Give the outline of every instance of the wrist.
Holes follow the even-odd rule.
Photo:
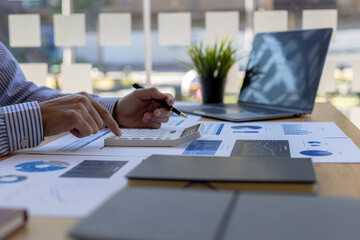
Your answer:
[[[47,136],[46,130],[47,128],[46,114],[44,110],[46,107],[46,102],[40,102],[39,105],[40,112],[39,110],[41,122],[41,126],[43,130],[43,135],[44,137]]]
[[[116,112],[117,107],[115,107],[120,99],[118,98],[96,98],[98,99],[93,99],[95,100],[101,105],[106,108],[109,112],[114,118],[115,120],[116,113],[113,112]]]
[[[9,150],[14,151],[25,148],[31,148],[36,146],[40,144],[43,140],[44,135],[43,130],[42,120],[40,108],[39,103],[35,101],[33,102],[27,102],[14,105],[5,106],[3,110],[4,117],[6,129],[9,140]],[[13,129],[17,129],[17,134],[13,134]]]
[[[120,99],[118,99],[113,106],[112,114],[113,118],[117,121],[117,110],[119,103]]]

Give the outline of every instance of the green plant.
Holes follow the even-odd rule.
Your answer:
[[[188,63],[180,59],[174,59],[182,63],[189,68],[194,70],[198,73],[200,77],[206,78],[221,79],[226,77],[229,70],[234,63],[240,59],[237,49],[233,46],[233,42],[226,39],[223,39],[222,41],[214,43],[213,45],[205,45],[202,41],[198,44],[192,43],[188,48],[188,53],[192,62],[193,63]]]

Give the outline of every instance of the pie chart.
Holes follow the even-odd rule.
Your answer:
[[[65,168],[69,166],[70,164],[66,162],[60,161],[32,161],[34,162],[29,162],[20,164],[15,166],[15,169],[19,171],[26,172],[44,172],[60,170]]]
[[[23,181],[27,179],[27,177],[26,176],[18,175],[9,174],[9,175],[0,176],[0,184],[4,184],[15,183]]]
[[[236,126],[232,126],[231,128],[234,129],[245,129],[258,130],[263,128],[261,126],[251,125],[240,125]]]
[[[322,156],[328,156],[332,155],[332,153],[328,151],[318,150],[304,150],[306,151],[301,151],[300,154],[307,156],[321,157]]]

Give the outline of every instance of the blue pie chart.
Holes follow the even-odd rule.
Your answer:
[[[308,156],[320,157],[323,156],[328,156],[332,155],[332,153],[328,151],[318,150],[304,150],[306,151],[301,151],[300,154]]]
[[[236,126],[233,126],[230,128],[235,129],[250,129],[255,130],[262,129],[262,128],[261,126],[249,125],[240,125]]]
[[[19,175],[15,175],[12,174],[8,175],[0,176],[0,184],[4,184],[15,183],[23,181],[27,179],[27,177],[25,176]]]
[[[64,169],[70,165],[69,163],[61,161],[35,161],[33,162],[29,162],[20,164],[15,166],[15,169],[19,171],[26,172],[42,172],[55,171]]]

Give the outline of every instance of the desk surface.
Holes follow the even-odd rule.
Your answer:
[[[360,198],[360,164],[340,164],[318,163],[315,166],[318,182],[318,194],[325,196],[334,196],[353,197]],[[57,218],[48,218],[32,217],[25,228],[15,233],[10,239],[29,239],[33,240],[50,239],[54,240],[61,239],[68,239],[67,234],[68,231],[79,219]],[[351,138],[358,147],[360,147],[360,130],[332,105],[328,103],[316,103],[313,114],[299,118],[294,118],[274,120],[272,121],[296,121],[300,122],[321,121],[333,121],[343,130],[345,134]],[[7,157],[0,157],[1,161]]]

